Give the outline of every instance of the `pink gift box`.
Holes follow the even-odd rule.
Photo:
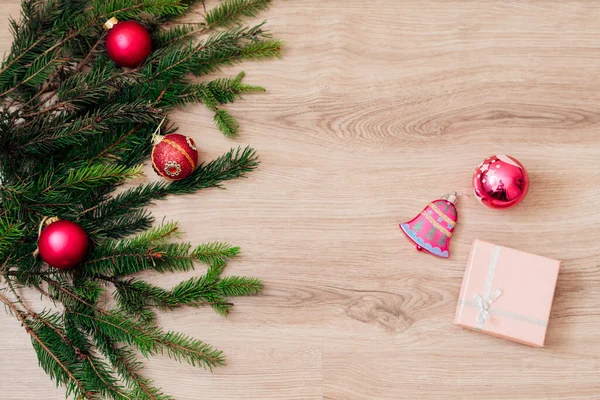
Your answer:
[[[480,331],[492,335],[536,347],[543,347],[560,264],[560,261],[497,245],[476,239],[473,244],[463,281],[454,322],[459,326]]]

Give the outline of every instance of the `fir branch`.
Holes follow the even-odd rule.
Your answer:
[[[199,340],[191,338],[180,333],[172,332],[168,332],[162,336],[159,342],[170,357],[175,359],[180,362],[184,361],[193,366],[203,367],[211,370],[215,367],[225,365],[225,360],[222,351],[215,350],[209,345]]]
[[[176,17],[182,15],[188,8],[187,4],[179,0],[140,0],[135,6],[131,6],[131,0],[94,0],[92,7],[96,14],[105,16],[109,18],[114,16],[121,20],[136,19],[142,11],[150,15],[158,17]]]
[[[171,295],[178,300],[182,304],[200,305],[202,301],[210,304],[212,308],[220,314],[225,315],[233,305],[232,303],[228,303],[215,289],[215,285],[216,281],[212,279],[208,274],[200,277],[190,279],[182,282],[177,285],[171,290]]]
[[[88,386],[94,387],[98,393],[105,397],[109,397],[116,400],[137,400],[132,393],[127,393],[123,387],[118,382],[110,368],[105,362],[94,356],[86,354],[82,363],[82,368],[83,372],[88,378]]]
[[[44,121],[47,125],[38,131],[36,126],[28,126],[29,134],[24,134],[22,138],[26,141],[13,149],[17,152],[27,155],[41,155],[60,150],[79,143],[87,137],[107,132],[115,124],[137,122],[154,124],[161,112],[155,109],[142,100],[123,105],[107,105],[94,112],[74,121],[70,121],[67,117],[56,118],[49,123]]]
[[[48,79],[55,70],[57,66],[66,61],[65,59],[60,59],[57,54],[49,53],[42,57],[38,58],[31,65],[27,71],[21,85],[36,86],[41,84]]]
[[[23,236],[25,232],[22,228],[22,224],[15,222],[10,221],[5,218],[0,217],[0,259],[5,259],[8,253],[13,247]]]
[[[113,296],[119,306],[122,310],[143,320],[154,320],[155,316],[154,312],[147,307],[153,306],[163,310],[172,308],[170,297],[167,290],[160,288],[143,281],[133,279],[122,281],[115,279],[102,277],[114,283],[116,290]]]
[[[68,352],[71,353],[71,359],[79,365],[77,371],[81,376],[83,382],[90,393],[98,393],[104,396],[109,396],[114,399],[123,400],[133,400],[119,384],[106,364],[95,356],[89,350],[89,344],[84,336],[78,331],[76,327],[70,326],[70,330],[62,329],[59,325],[62,319],[59,314],[46,312],[42,315],[37,314],[29,310],[29,314],[33,317],[35,321],[41,323],[57,334],[68,347]],[[73,340],[67,336],[76,338]]]
[[[101,160],[109,157],[109,155],[119,148],[122,143],[134,133],[138,130],[142,128],[143,124],[138,124],[133,128],[128,131],[122,136],[120,137],[114,142],[107,147],[101,150],[101,152],[93,157],[89,162],[91,163],[99,159]]]
[[[198,260],[210,266],[214,266],[216,265],[220,266],[224,265],[227,259],[237,256],[240,252],[240,248],[236,246],[233,246],[227,243],[217,242],[210,243],[202,244],[193,249],[193,256]]]
[[[86,270],[82,273],[88,276],[103,274],[119,276],[132,274],[149,269],[160,272],[188,271],[194,269],[194,256],[190,253],[191,245],[184,243],[174,243],[156,244],[152,243],[140,244],[125,239],[118,241],[107,241],[92,251],[88,260],[83,264]]]
[[[258,59],[261,51],[260,45],[249,49],[250,44],[254,42],[261,43],[265,41],[270,42],[272,41],[265,39],[266,34],[262,31],[262,24],[251,28],[238,27],[214,33],[205,40],[193,46],[177,46],[169,50],[155,53],[155,56],[161,58],[150,61],[156,64],[156,70],[150,79],[170,79],[175,76],[181,77],[186,73],[190,72],[197,76],[216,70],[220,65],[227,65],[248,58]],[[274,49],[268,48],[269,54],[273,55]]]
[[[183,194],[190,193],[204,188],[215,187],[222,187],[221,182],[246,176],[247,173],[257,168],[259,163],[254,149],[247,147],[243,149],[239,148],[230,150],[229,152],[208,164],[199,166],[190,177],[185,180],[179,181],[175,181],[168,185],[167,190],[167,194]]]
[[[259,41],[253,41],[245,45],[241,52],[240,57],[247,59],[259,60],[264,59],[279,57],[282,44],[281,45],[281,41],[274,39],[267,39]]]
[[[133,349],[138,348],[144,355],[165,354],[178,360],[211,369],[225,363],[221,352],[198,340],[173,332],[165,332],[154,323],[154,311],[187,306],[210,305],[217,313],[226,314],[233,306],[228,297],[258,294],[263,284],[255,278],[220,277],[228,259],[238,254],[239,248],[223,243],[209,243],[196,246],[175,241],[178,231],[174,222],[151,228],[154,219],[145,206],[171,195],[189,194],[204,188],[221,187],[226,180],[243,177],[259,165],[253,148],[235,149],[212,161],[200,165],[189,178],[177,182],[157,181],[129,188],[114,195],[119,185],[142,174],[140,165],[150,156],[151,136],[157,125],[173,108],[190,103],[202,103],[215,113],[215,123],[226,135],[234,136],[239,129],[236,119],[220,106],[263,88],[242,84],[243,75],[192,83],[191,75],[202,76],[240,61],[278,56],[280,44],[259,25],[230,27],[266,8],[268,0],[225,0],[207,13],[203,22],[160,29],[165,23],[189,11],[190,6],[203,0],[23,0],[21,21],[9,21],[14,42],[0,69],[0,159],[0,269],[6,288],[0,288],[14,294],[16,303],[0,293],[0,300],[18,318],[30,336],[42,368],[75,398],[173,400],[141,375],[141,366]],[[76,222],[89,234],[91,246],[84,262],[75,269],[60,271],[49,267],[32,254],[37,247],[39,221],[50,214]],[[150,30],[154,40],[152,54],[138,67],[126,70],[115,65],[102,51],[106,36],[100,25],[112,16],[139,21]],[[210,265],[206,273],[165,289],[128,276],[148,269],[159,272],[188,271],[200,262]],[[60,310],[36,312],[26,304],[17,291],[21,285],[34,287]],[[111,282],[118,309],[106,310],[98,305]],[[172,124],[162,132],[174,132]]]
[[[199,190],[212,187],[222,187],[222,182],[246,176],[250,172],[257,168],[259,163],[254,149],[247,147],[234,149],[207,164],[200,164],[191,176],[184,180],[170,183],[159,181],[129,189],[112,198],[98,205],[85,210],[80,215],[93,213],[94,218],[104,218],[104,222],[112,216],[118,216],[148,205],[155,200],[163,199],[170,194],[178,195],[192,193]]]
[[[69,192],[86,191],[101,186],[118,184],[130,179],[140,176],[142,171],[142,164],[132,168],[119,165],[96,164],[89,166],[72,170],[69,173],[64,179],[45,188],[42,193],[53,191],[58,192],[62,191]]]
[[[135,399],[140,400],[175,400],[170,396],[164,395],[160,389],[154,387],[151,380],[141,377],[140,372],[142,365],[136,358],[134,353],[128,349],[123,347],[117,347],[109,337],[96,333],[94,335],[96,345],[100,350],[110,361],[115,366],[117,371],[125,380]]]
[[[109,215],[110,218],[105,218],[92,219],[86,222],[87,227],[86,232],[97,240],[104,241],[107,239],[119,239],[151,228],[152,223],[154,219],[150,213],[144,209],[138,209],[122,215]]]
[[[206,22],[209,26],[224,26],[233,24],[239,22],[242,17],[255,17],[259,12],[265,10],[268,6],[271,0],[225,0],[208,12],[205,18]]]
[[[57,296],[51,296],[51,298],[60,300],[64,305],[69,305],[68,299],[75,301],[75,306],[79,305],[91,310],[94,310],[102,314],[107,314],[107,312],[101,309],[94,306],[93,304],[67,288],[67,285],[57,281],[47,276],[43,276],[42,279],[49,284],[49,287],[55,289]]]
[[[99,313],[92,316],[84,313],[72,311],[70,313],[77,317],[79,323],[92,331],[97,332],[103,335],[110,337],[119,342],[123,342],[135,346],[146,356],[152,354],[162,337],[161,330],[150,322],[135,321],[123,314],[115,311]]]
[[[31,43],[26,49],[19,51],[16,57],[14,49],[10,54],[8,58],[3,62],[3,66],[0,70],[0,77],[1,77],[18,62],[27,55],[29,51],[46,39],[48,35],[44,35]],[[12,30],[15,31],[15,29]],[[16,32],[13,33],[16,34]]]
[[[251,278],[235,276],[229,276],[221,279],[216,285],[216,291],[221,295],[229,297],[250,296],[262,293],[263,285],[262,281],[256,278]]]
[[[60,385],[65,385],[67,388],[67,396],[72,393],[77,396],[89,399],[97,398],[93,392],[86,389],[86,384],[79,378],[75,376],[76,372],[74,372],[62,358],[68,357],[64,354],[70,353],[68,346],[61,346],[57,340],[54,332],[51,329],[41,326],[36,329],[25,327],[32,338],[33,344],[37,354],[40,366]],[[60,351],[64,352],[61,356]]]
[[[224,359],[221,352],[198,340],[190,338],[182,334],[173,332],[164,333],[150,321],[134,321],[121,313],[114,311],[97,314],[93,317],[84,313],[70,312],[78,317],[78,321],[92,331],[97,332],[114,340],[136,346],[145,356],[160,352],[165,352],[171,357],[180,362],[184,361],[193,366],[201,366],[211,369],[216,366],[224,364]]]
[[[74,373],[61,358],[62,357],[51,349],[49,342],[53,341],[56,344],[56,340],[52,340],[51,336],[52,329],[39,327],[35,329],[32,327],[27,315],[14,306],[6,296],[0,294],[0,299],[19,320],[26,331],[32,337],[32,342],[38,356],[40,366],[60,385],[65,385],[67,388],[67,394],[72,393],[83,398],[91,400],[95,398],[94,394],[86,390],[84,383],[77,378]]]
[[[160,30],[154,33],[153,38],[153,42],[157,44],[158,48],[163,48],[187,40],[192,37],[208,31],[209,27],[204,23],[197,23],[195,24],[187,24],[179,25]]]
[[[242,80],[245,76],[244,72],[241,72],[233,78],[221,78],[210,81],[206,84],[206,89],[209,90],[219,104],[224,104],[233,102],[236,98],[240,98],[242,94],[261,92],[265,91],[264,87],[243,84]]]
[[[213,120],[218,129],[228,138],[233,138],[237,137],[237,133],[239,128],[239,124],[237,121],[228,111],[219,109],[215,109],[214,117]]]
[[[222,314],[231,308],[233,304],[226,301],[224,297],[258,294],[262,289],[262,284],[259,280],[236,277],[227,278],[223,283],[218,282],[219,275],[228,258],[236,256],[239,252],[239,248],[223,243],[214,242],[201,245],[192,251],[189,258],[212,265],[207,274],[199,278],[194,278],[180,283],[170,290],[164,289],[136,279],[121,280],[109,277],[101,276],[101,278],[113,283],[116,288],[114,298],[123,310],[142,319],[154,319],[154,313],[147,307],[155,307],[162,310],[167,310],[185,305],[196,306],[207,304]]]

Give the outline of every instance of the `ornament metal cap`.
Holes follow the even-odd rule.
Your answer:
[[[421,213],[411,220],[405,223],[400,224],[401,229],[411,241],[415,243],[418,251],[424,250],[436,256],[444,258],[449,258],[449,248],[450,240],[458,219],[455,203],[460,195],[456,192],[452,192],[439,199],[433,201],[425,207]]]
[[[448,201],[453,204],[456,204],[456,200],[458,199],[459,195],[456,191],[453,191],[441,197],[441,199],[447,200]]]
[[[115,25],[119,23],[118,19],[116,17],[112,17],[104,23],[103,28],[107,31],[108,31],[114,27]]]

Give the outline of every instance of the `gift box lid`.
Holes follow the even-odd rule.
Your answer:
[[[560,264],[560,261],[528,253],[476,239],[473,244],[465,272],[458,302],[455,323],[460,326],[533,346],[543,347]]]

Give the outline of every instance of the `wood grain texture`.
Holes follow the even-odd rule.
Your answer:
[[[182,133],[192,136],[201,148],[201,159],[211,159],[238,143],[255,145],[262,159],[261,168],[247,179],[228,183],[226,191],[208,190],[192,196],[170,198],[154,207],[156,217],[179,220],[190,241],[226,240],[241,246],[244,254],[229,265],[227,273],[258,276],[267,282],[264,296],[237,300],[232,316],[225,320],[206,310],[180,310],[160,316],[162,325],[202,338],[227,353],[228,366],[211,373],[178,364],[159,356],[147,361],[147,373],[169,393],[182,400],[209,399],[487,399],[600,399],[600,340],[600,229],[600,110],[600,9],[593,1],[432,1],[278,0],[267,14],[269,28],[286,43],[282,60],[247,64],[222,71],[225,76],[245,69],[248,83],[266,85],[268,93],[252,96],[229,107],[243,125],[239,141],[222,139],[204,107],[189,107],[173,115]],[[535,349],[463,330],[453,325],[454,312],[470,244],[475,237],[563,260],[545,348]],[[469,191],[472,171],[483,158],[498,152],[514,155],[527,167],[532,180],[529,196],[519,207],[502,213],[485,209],[473,199],[462,199],[458,206],[460,219],[451,244],[452,259],[444,261],[415,251],[396,226],[415,215],[429,201],[450,190]],[[39,369],[28,338],[16,320],[3,314],[0,318],[0,399],[61,399],[64,395]],[[18,0],[1,0],[0,50],[10,48],[6,16],[18,14]],[[169,275],[151,278],[167,287],[183,276]]]

